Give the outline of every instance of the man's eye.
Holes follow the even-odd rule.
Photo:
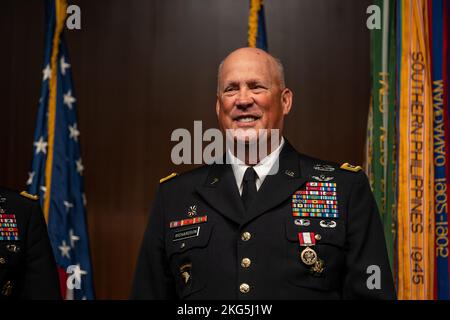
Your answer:
[[[251,88],[253,89],[265,89],[265,87],[261,85],[256,85]]]
[[[228,92],[236,90],[236,88],[232,87],[227,87],[224,91],[224,92]]]

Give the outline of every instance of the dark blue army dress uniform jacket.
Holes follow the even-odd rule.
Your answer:
[[[279,169],[277,173],[266,177],[258,192],[254,202],[246,212],[236,184],[231,164],[215,164],[202,167],[173,178],[161,184],[158,190],[138,259],[131,297],[135,299],[376,299],[395,299],[395,292],[380,217],[365,174],[350,166],[350,170],[341,169],[339,165],[314,159],[299,153],[286,141],[279,158]],[[308,194],[322,194],[335,196],[331,211],[325,211],[315,206],[314,214],[309,215],[300,207],[308,202]],[[378,271],[375,282],[370,279],[372,267]],[[334,189],[335,193],[321,193]]]
[[[22,196],[11,190],[0,188],[0,300],[7,299],[60,299],[59,281],[55,262],[47,232],[46,224],[38,202],[29,195]]]

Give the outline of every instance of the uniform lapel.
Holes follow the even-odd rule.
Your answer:
[[[208,204],[220,212],[224,216],[237,223],[240,224],[243,218],[245,210],[237,187],[233,171],[230,164],[212,164],[210,168],[208,176],[205,182],[202,186],[197,187],[197,191]]]
[[[302,174],[300,170],[300,162],[299,155],[295,149],[286,141],[279,158],[279,169],[276,174],[267,176],[259,190],[255,201],[251,206],[248,212],[244,215],[243,224],[244,224],[254,219],[262,214],[278,205],[287,199],[306,182],[306,178]]]

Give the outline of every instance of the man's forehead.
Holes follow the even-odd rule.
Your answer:
[[[234,59],[227,61],[225,61],[222,70],[222,80],[225,81],[230,80],[231,77],[234,80],[248,78],[254,78],[256,79],[265,77],[269,77],[271,73],[271,66],[269,61],[265,60],[239,59]]]

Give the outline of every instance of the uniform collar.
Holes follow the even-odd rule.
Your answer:
[[[221,162],[210,165],[208,176],[202,185],[197,186],[196,190],[203,199],[212,207],[225,217],[241,225],[245,224],[275,207],[287,199],[305,183],[306,179],[302,174],[300,170],[301,166],[301,158],[297,151],[291,146],[288,140],[286,140],[279,154],[279,169],[273,174],[267,175],[264,182],[261,186],[254,205],[247,213],[242,202],[231,165]],[[226,152],[222,160],[225,161],[226,156]]]
[[[278,159],[281,151],[284,145],[285,141],[283,136],[278,147],[272,152],[264,158],[257,164],[253,166],[253,167],[257,174],[257,189],[261,186],[265,179],[269,174],[275,163]],[[228,148],[227,153],[227,157],[230,161],[233,171],[237,186],[240,191],[243,179],[246,169],[250,167],[241,160],[234,156],[232,152]]]

